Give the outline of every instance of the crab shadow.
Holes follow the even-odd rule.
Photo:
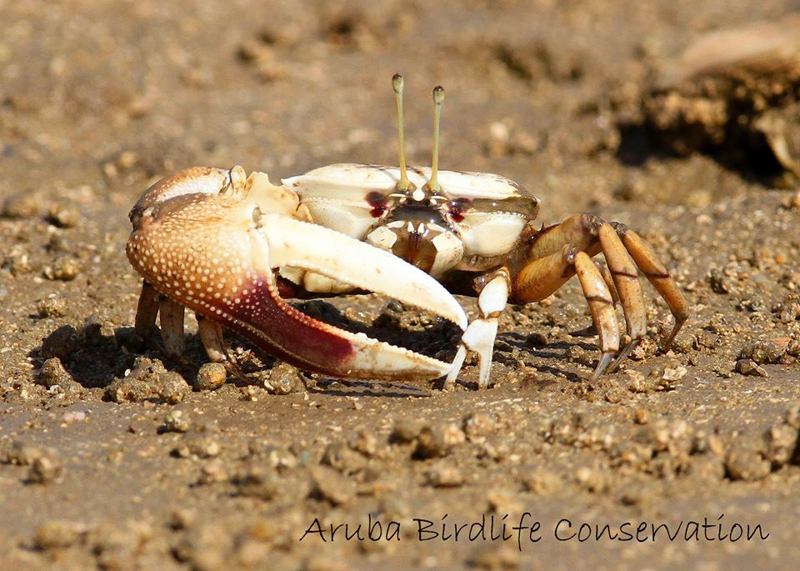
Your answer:
[[[133,368],[138,356],[161,361],[167,370],[177,372],[191,384],[201,366],[208,360],[198,334],[186,335],[186,350],[179,360],[166,357],[158,330],[146,343],[137,336],[132,327],[111,328],[91,315],[82,326],[63,325],[55,329],[28,355],[36,368],[41,368],[46,360],[57,357],[71,377],[84,388],[104,388]],[[438,317],[418,319],[417,313],[388,309],[380,312],[369,324],[354,318],[326,301],[310,300],[292,304],[297,308],[315,318],[353,333],[358,333],[450,363],[459,345],[461,330],[456,325]],[[510,368],[517,367],[522,359],[539,370],[577,382],[584,380],[581,376],[566,369],[562,364],[575,360],[568,356],[569,349],[576,345],[588,351],[596,350],[596,346],[585,341],[531,344],[527,335],[515,332],[505,332],[498,335],[494,361]],[[412,384],[397,381],[341,380],[319,376],[312,380],[305,376],[305,389],[312,393],[339,396],[368,396],[398,398],[430,396],[432,390],[443,388],[443,380]],[[226,345],[234,358],[229,368],[229,382],[235,386],[261,385],[277,362],[243,337],[226,332]],[[477,388],[477,383],[462,380],[458,383],[469,389]]]

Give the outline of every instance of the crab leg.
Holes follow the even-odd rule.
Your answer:
[[[143,281],[142,288],[138,303],[136,316],[135,320],[134,331],[142,340],[147,341],[151,335],[155,325],[159,307],[159,294],[147,281]]]
[[[598,235],[605,258],[625,316],[627,333],[630,340],[617,357],[612,366],[611,371],[633,350],[646,333],[646,314],[644,297],[638,275],[637,266],[626,249],[613,227],[607,223],[603,223],[598,230]]]
[[[514,298],[523,302],[543,300],[559,288],[577,272],[586,296],[589,300],[595,326],[601,334],[601,350],[603,343],[599,320],[605,322],[613,316],[613,306],[617,296],[622,306],[630,342],[624,347],[608,370],[614,370],[646,333],[646,312],[638,271],[642,271],[668,305],[675,318],[675,326],[665,342],[667,348],[688,316],[685,299],[666,269],[657,259],[651,248],[637,234],[618,223],[607,223],[590,214],[572,216],[559,224],[531,232],[511,261],[513,292]],[[580,269],[582,256],[575,255],[570,252],[585,253],[587,258],[602,252],[607,262],[609,277],[595,267]],[[608,341],[595,376],[602,373],[611,361],[612,355],[608,353],[615,342]],[[604,309],[599,306],[601,297],[609,300],[609,309]],[[590,295],[596,297],[593,309]]]
[[[445,383],[446,388],[452,386],[458,375],[465,359],[467,350],[476,351],[479,357],[479,388],[485,388],[488,384],[494,345],[497,332],[499,315],[504,311],[510,291],[510,281],[507,268],[502,268],[486,278],[487,283],[480,292],[478,302],[480,317],[470,323],[462,337],[462,342]]]
[[[634,231],[621,224],[617,223],[614,228],[621,238],[625,247],[635,261],[635,263],[666,302],[674,316],[675,322],[673,329],[665,341],[665,347],[669,347],[683,324],[688,317],[688,307],[685,299],[667,270],[659,261],[657,257],[648,244]]]
[[[376,291],[432,311],[466,328],[466,316],[458,303],[436,280],[392,255],[335,231],[277,214],[263,214],[255,202],[206,193],[177,196],[161,203],[150,212],[144,212],[128,243],[128,256],[133,266],[152,286],[171,300],[242,334],[271,354],[309,370],[337,377],[376,379],[432,379],[448,374],[452,365],[368,337],[362,333],[355,334],[314,319],[290,306],[280,297],[274,268],[284,266],[307,269],[368,290]],[[210,325],[202,324],[201,337],[212,341],[206,346],[214,352],[219,337]],[[170,328],[175,312],[171,305],[162,304],[162,323]]]
[[[172,357],[180,357],[183,353],[185,348],[184,333],[184,322],[185,308],[184,306],[164,297],[159,304],[160,321],[163,341],[166,354]]]
[[[595,326],[598,332],[602,354],[592,378],[598,378],[605,370],[619,349],[619,335],[612,296],[600,272],[585,252],[580,251],[574,254],[568,254],[567,259],[573,263],[585,297],[586,297]]]
[[[210,360],[214,362],[222,362],[226,360],[225,351],[223,341],[223,327],[217,322],[198,313],[197,316],[198,328],[198,332],[202,343]]]

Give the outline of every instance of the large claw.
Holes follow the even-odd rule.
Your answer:
[[[171,192],[166,182],[157,190],[168,198],[150,201],[138,209],[126,251],[133,266],[156,291],[204,316],[240,333],[270,353],[307,370],[344,378],[423,380],[447,375],[452,365],[358,334],[354,334],[317,320],[290,306],[279,296],[275,268],[283,266],[307,269],[366,290],[376,291],[437,313],[465,328],[467,320],[462,308],[435,279],[386,252],[334,231],[281,214],[263,211],[264,200],[220,191],[220,171],[205,172],[203,185],[191,180],[192,193]],[[185,189],[187,180],[183,172],[175,177]],[[232,171],[225,185],[238,178]]]

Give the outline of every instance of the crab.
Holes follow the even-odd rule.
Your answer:
[[[487,387],[499,318],[509,302],[521,304],[544,300],[577,274],[598,336],[601,354],[592,377],[615,370],[647,333],[645,302],[639,276],[640,270],[670,307],[675,323],[664,344],[667,348],[687,318],[688,306],[676,283],[650,247],[633,229],[589,214],[577,214],[554,226],[536,226],[540,200],[506,177],[488,173],[439,170],[439,129],[444,92],[440,85],[433,90],[434,112],[433,150],[431,167],[407,166],[404,152],[403,79],[398,73],[392,81],[398,115],[399,167],[334,163],[272,185],[266,174],[255,172],[248,177],[240,166],[226,170],[196,167],[164,179],[148,189],[130,213],[134,229],[126,249],[132,265],[145,278],[136,318],[136,332],[149,336],[159,310],[167,353],[178,354],[183,350],[183,306],[191,307],[198,315],[199,334],[211,360],[223,360],[222,325],[235,329],[270,353],[306,369],[345,378],[432,379],[446,375],[445,388],[455,383],[469,350],[477,353],[479,362],[478,387]],[[455,359],[449,364],[321,323],[299,312],[281,298],[313,294],[335,295],[356,289],[377,291],[433,312],[461,326],[464,331]],[[464,311],[449,292],[477,296],[477,318],[467,324]],[[627,336],[621,336],[615,310],[617,302],[622,306]],[[607,265],[597,264],[591,259],[602,252]]]

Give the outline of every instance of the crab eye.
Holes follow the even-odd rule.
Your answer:
[[[366,195],[365,199],[371,208],[370,213],[374,218],[379,218],[385,213],[388,207],[388,198],[383,194],[376,191],[371,191]]]
[[[448,213],[452,220],[457,223],[462,222],[464,218],[464,213],[471,208],[472,200],[467,198],[456,198],[449,203]]]

